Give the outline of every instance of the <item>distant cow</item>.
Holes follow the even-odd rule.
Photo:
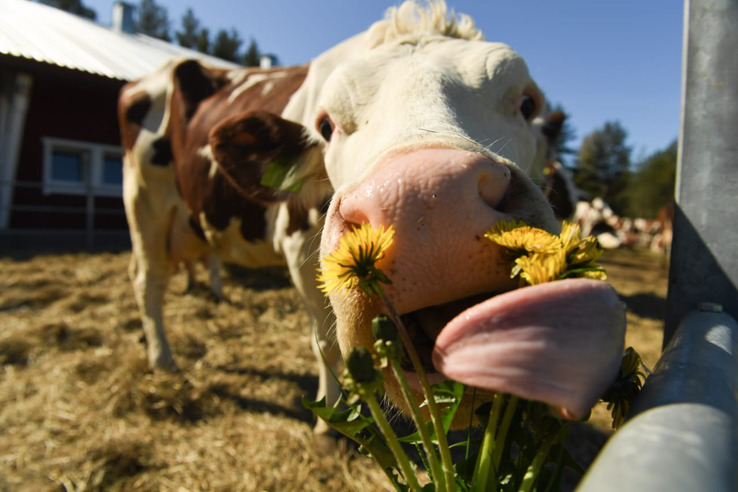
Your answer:
[[[656,220],[657,228],[657,232],[653,237],[650,243],[650,247],[653,252],[661,254],[662,266],[666,267],[669,261],[673,237],[674,211],[674,202],[663,207],[658,211]]]
[[[214,251],[224,260],[252,267],[285,263],[316,324],[326,363],[336,365],[340,356],[328,333],[335,320],[338,343],[344,352],[357,345],[371,346],[371,319],[383,310],[381,304],[356,291],[332,294],[329,309],[316,284],[319,245],[324,256],[333,250],[342,234],[360,224],[391,225],[396,229],[395,241],[382,266],[393,281],[386,289],[399,312],[420,336],[434,337],[450,317],[479,301],[479,296],[514,288],[503,251],[482,236],[497,220],[520,220],[557,233],[559,226],[541,190],[527,176],[541,174],[547,141],[533,122],[545,108],[543,95],[531,78],[523,60],[505,44],[485,42],[469,17],[449,15],[443,2],[432,2],[426,10],[408,1],[366,30],[329,50],[304,67],[223,71],[183,60],[123,89],[120,101],[121,128],[125,150],[124,195],[137,267],[134,288],[142,311],[151,365],[174,366],[162,323],[162,298],[172,265]],[[596,294],[590,307],[598,316],[613,312],[617,296]],[[597,361],[615,367],[620,358],[616,328],[611,351],[598,351]],[[320,392],[333,402],[338,392],[322,363]],[[521,382],[522,395],[546,400],[548,396]],[[578,371],[588,380],[576,385],[592,393],[592,371]],[[397,403],[397,386],[388,375],[387,391]],[[545,294],[530,300],[545,307]],[[550,322],[555,314],[539,315]],[[585,281],[580,292],[592,290]]]
[[[578,202],[574,214],[573,221],[580,225],[582,235],[585,236],[593,235],[597,237],[600,246],[606,249],[615,249],[623,245],[624,237],[621,230],[621,219],[617,216],[606,202],[598,197],[591,202],[583,201]]]

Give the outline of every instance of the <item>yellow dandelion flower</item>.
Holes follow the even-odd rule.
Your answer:
[[[642,361],[640,356],[632,347],[628,347],[625,351],[621,363],[620,370],[615,382],[610,387],[601,399],[608,403],[607,408],[611,413],[613,421],[611,426],[615,429],[621,427],[627,415],[629,414],[632,404],[641,390],[646,376],[641,369]]]
[[[580,237],[580,228],[578,224],[565,221],[563,221],[561,230],[560,239],[565,250],[569,253],[578,245],[581,240]]]
[[[528,226],[521,222],[497,222],[485,235],[487,238],[505,248],[515,251],[524,251],[530,253],[552,253],[562,248],[561,240],[556,236],[540,229]]]
[[[499,221],[494,224],[490,229],[490,233],[495,232],[503,233],[504,232],[508,232],[521,227],[526,227],[527,225],[524,221],[520,220],[513,220],[509,221]]]
[[[503,247],[517,259],[511,276],[514,277],[520,274],[523,281],[531,285],[572,277],[580,277],[603,280],[607,278],[603,268],[596,261],[602,253],[594,236],[580,239],[580,227],[576,224],[563,221],[561,235],[557,236],[540,229],[528,226],[518,220],[510,222],[498,222],[484,236]]]
[[[521,278],[530,285],[536,285],[552,281],[558,279],[566,270],[567,266],[565,253],[563,249],[552,253],[537,253],[527,256],[521,256],[514,261],[521,272]]]
[[[394,230],[392,226],[388,228],[381,226],[375,229],[370,224],[366,223],[353,230],[344,234],[340,239],[338,247],[331,253],[322,259],[317,278],[320,288],[326,295],[344,289],[351,289],[358,286],[369,295],[380,292],[379,282],[391,283],[385,274],[375,266],[377,261],[384,257],[386,251],[393,242]]]
[[[569,255],[569,263],[573,266],[594,262],[596,260],[602,255],[603,251],[599,249],[597,241],[595,237],[590,236],[579,242],[573,250],[567,251]]]
[[[598,269],[600,270],[593,269],[584,271],[581,275],[582,277],[597,280],[607,280],[607,275],[604,269]]]

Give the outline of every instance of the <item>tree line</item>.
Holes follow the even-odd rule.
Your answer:
[[[181,19],[179,28],[172,29],[167,9],[153,0],[141,0],[135,5],[136,11],[134,23],[134,31],[169,42],[175,41],[181,46],[246,66],[259,66],[262,56],[271,56],[273,64],[278,64],[277,57],[270,54],[262,53],[255,40],[251,38],[246,48],[242,50],[243,40],[234,28],[217,30],[212,36],[209,29],[203,26],[191,8],[187,9]],[[84,5],[82,0],[40,0],[43,3],[92,20],[97,19],[97,13],[92,9]]]
[[[636,162],[632,155],[632,148],[627,145],[627,130],[617,121],[609,121],[584,137],[578,150],[569,145],[575,138],[574,131],[566,121],[555,145],[560,160],[573,174],[576,185],[583,192],[585,200],[601,196],[618,215],[649,218],[655,217],[659,210],[673,201],[676,171],[677,146],[676,140],[663,149],[658,150]],[[172,30],[167,10],[154,0],[139,0],[135,22],[135,31],[170,42],[174,40],[181,46],[247,66],[258,66],[262,55],[255,40],[251,39],[245,50],[241,50],[243,41],[235,29],[220,29],[212,37],[209,28],[202,26],[192,9],[188,8],[182,17],[179,28]],[[93,20],[97,13],[83,4],[82,0],[40,0],[47,4]],[[566,111],[559,105],[548,108],[551,111]]]
[[[600,197],[619,215],[632,217],[655,218],[661,208],[672,203],[674,199],[677,153],[677,143],[676,138],[667,146],[639,159],[633,158],[633,149],[627,144],[628,132],[618,120],[607,122],[584,137],[578,149],[573,149],[569,143],[576,138],[571,128],[565,121],[562,133],[556,144],[559,159],[573,175],[575,183],[585,199]],[[554,109],[561,110],[560,106]]]

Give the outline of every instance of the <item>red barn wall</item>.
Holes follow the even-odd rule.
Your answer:
[[[41,185],[43,181],[43,137],[50,137],[119,146],[120,140],[117,119],[117,97],[123,82],[47,66],[36,72],[30,72],[33,77],[32,91],[26,119],[16,175],[16,183],[37,183],[38,187],[28,187],[17,184],[14,191],[12,212],[9,225],[11,229],[85,229],[86,196],[56,194],[44,194]],[[112,209],[114,213],[95,213],[94,229],[127,229],[121,198],[95,196],[95,209]],[[20,207],[51,207],[53,210],[35,211],[16,210]],[[79,212],[71,213],[62,211],[68,207],[80,208]]]

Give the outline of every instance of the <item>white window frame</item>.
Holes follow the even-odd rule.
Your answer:
[[[60,194],[83,195],[90,193],[101,196],[122,197],[122,185],[113,185],[102,183],[103,175],[104,157],[106,153],[120,154],[122,159],[123,152],[122,147],[89,142],[49,137],[42,137],[43,149],[43,194]],[[54,150],[85,153],[89,156],[89,160],[83,163],[83,180],[79,183],[52,179],[52,157]]]

